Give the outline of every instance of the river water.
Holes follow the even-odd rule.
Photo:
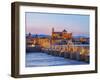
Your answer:
[[[87,64],[87,63],[80,61],[72,60],[61,57],[57,57],[50,55],[49,55],[45,53],[27,53],[26,55],[26,59],[25,64],[26,62],[26,67],[36,67],[49,66],[55,66],[68,65],[76,65]]]

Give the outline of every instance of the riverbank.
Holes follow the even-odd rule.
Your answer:
[[[64,45],[54,45],[50,48],[42,48],[39,46],[31,47],[27,47],[26,49],[26,53],[35,53],[36,52],[41,53],[45,53],[49,55],[61,57],[73,60],[82,61],[89,63],[90,59],[89,52],[89,45],[69,45],[71,46],[67,45],[68,46]]]

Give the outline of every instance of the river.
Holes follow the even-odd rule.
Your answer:
[[[88,64],[88,63],[80,61],[72,60],[61,57],[57,57],[50,55],[49,55],[45,53],[27,53],[26,56],[26,60],[25,58],[26,62],[25,60],[26,66],[27,67],[36,67],[49,66],[55,66],[68,65],[75,65]]]

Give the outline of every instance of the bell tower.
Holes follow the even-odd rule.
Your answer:
[[[52,34],[54,32],[54,28],[52,28]]]
[[[54,28],[52,28],[52,37],[51,44],[55,43],[54,42]]]

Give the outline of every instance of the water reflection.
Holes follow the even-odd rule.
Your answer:
[[[29,53],[27,54],[26,55],[26,67],[36,67],[49,66],[56,66],[69,65],[78,65],[85,64],[83,65],[87,64],[88,64],[88,63],[81,61],[71,60],[66,58],[55,56],[49,55],[46,53]]]

